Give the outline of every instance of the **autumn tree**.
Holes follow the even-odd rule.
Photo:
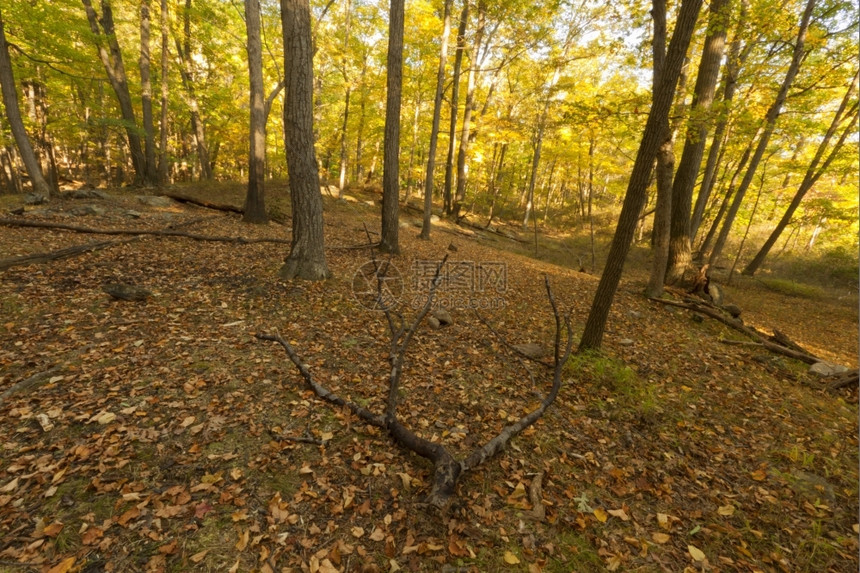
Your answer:
[[[249,152],[248,183],[244,207],[243,221],[250,223],[266,223],[268,219],[265,208],[264,191],[266,151],[266,106],[263,82],[260,0],[244,0],[247,36],[247,53],[248,57],[250,108],[249,117]]]
[[[292,238],[290,252],[279,274],[283,279],[299,278],[309,280],[321,280],[327,278],[330,274],[325,257],[323,227],[322,196],[320,191],[319,174],[314,149],[313,126],[313,77],[310,8],[308,0],[280,0],[284,48],[285,91],[284,116],[285,145],[289,175],[292,221]]]
[[[15,82],[6,37],[2,12],[0,12],[0,86],[6,117],[8,121],[21,157],[31,181],[35,193],[48,198],[53,194],[53,190],[45,178],[25,128],[20,112]]]
[[[389,36],[387,62],[387,87],[385,121],[383,182],[382,226],[380,248],[383,252],[398,254],[400,249],[398,240],[399,224],[399,180],[400,116],[402,85],[404,10],[404,0],[391,0],[389,16]]]
[[[672,36],[666,55],[665,65],[659,87],[654,93],[654,97],[629,181],[624,201],[605,267],[598,286],[579,346],[579,351],[600,348],[607,318],[622,272],[625,260],[631,244],[638,218],[645,200],[652,165],[661,141],[667,116],[671,107],[681,69],[700,11],[702,0],[682,0]]]

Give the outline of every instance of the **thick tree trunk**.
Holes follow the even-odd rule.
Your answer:
[[[800,21],[797,38],[794,45],[792,59],[782,84],[773,103],[766,114],[763,131],[751,160],[749,167],[736,193],[709,259],[710,265],[714,267],[720,256],[737,213],[768,145],[789,90],[793,83],[805,54],[805,41],[807,32],[817,0],[808,0]]]
[[[774,244],[787,226],[804,197],[830,165],[849,136],[857,134],[855,130],[858,119],[858,103],[855,101],[851,109],[846,113],[850,101],[857,86],[858,77],[856,74],[825,136],[820,143],[815,155],[806,172],[804,178],[782,218],[759,251],[741,273],[752,277],[764,261]],[[848,117],[848,122],[845,126],[839,139],[830,151],[826,159],[821,163],[829,143],[839,126]]]
[[[458,218],[462,204],[465,199],[466,175],[466,161],[470,140],[470,134],[472,115],[475,105],[475,96],[476,78],[478,71],[478,54],[482,44],[485,26],[486,6],[483,1],[478,1],[478,16],[473,46],[470,55],[470,63],[467,84],[467,91],[457,159],[457,179],[452,212],[455,219]]]
[[[404,23],[404,0],[391,0],[389,18],[389,33],[387,63],[387,84],[383,171],[383,195],[380,251],[398,255],[400,250],[399,243],[399,159],[400,137],[400,118],[402,82],[403,45]]]
[[[709,10],[709,23],[696,82],[684,148],[672,186],[670,235],[666,283],[675,283],[682,280],[692,263],[690,239],[690,220],[693,189],[701,164],[710,124],[710,112],[715,92],[720,64],[723,55],[728,21],[729,0],[712,0]]]
[[[600,348],[607,318],[622,272],[635,230],[637,220],[647,197],[647,188],[653,163],[661,142],[665,123],[673,101],[678,79],[703,0],[682,0],[673,34],[668,50],[659,90],[655,95],[648,117],[642,139],[633,168],[616,230],[608,256],[607,263],[598,286],[579,346],[579,351]]]
[[[144,169],[142,181],[143,185],[148,186],[156,184],[157,180],[156,150],[154,136],[154,126],[152,102],[152,86],[150,74],[151,65],[150,46],[150,31],[151,27],[150,8],[150,0],[142,0],[140,7],[140,54],[139,63],[141,82],[142,116],[144,135]]]
[[[322,199],[320,189],[318,167],[315,156],[313,133],[313,77],[310,8],[308,0],[280,0],[284,43],[285,97],[284,111],[285,145],[288,167],[292,214],[292,237],[291,250],[279,274],[284,279],[298,278],[310,280],[322,280],[331,275],[325,260]]]
[[[244,4],[247,35],[247,51],[249,74],[250,111],[249,116],[249,160],[248,183],[244,207],[243,222],[261,224],[269,221],[266,213],[264,195],[266,151],[266,105],[263,82],[260,0],[245,0]]]
[[[137,130],[137,125],[123,61],[114,26],[111,6],[109,0],[101,0],[102,15],[100,19],[92,6],[91,0],[82,0],[87,16],[91,31],[95,38],[100,59],[105,69],[120,106],[122,118],[127,122],[126,131],[132,163],[135,173],[135,184],[143,183],[145,170],[145,157]]]
[[[0,86],[7,119],[21,157],[31,181],[35,193],[50,197],[52,193],[52,189],[43,175],[42,170],[24,126],[20,111],[14,77],[6,39],[2,14],[0,14]]]
[[[450,104],[449,142],[445,170],[443,197],[443,211],[449,215],[453,212],[453,198],[454,156],[456,144],[456,129],[458,109],[459,87],[460,75],[465,44],[465,36],[469,13],[469,2],[465,1],[460,17],[457,36],[456,49],[452,80],[452,88]]]

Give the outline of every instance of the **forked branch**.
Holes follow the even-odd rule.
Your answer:
[[[257,339],[275,341],[285,349],[289,358],[298,369],[306,383],[319,397],[335,405],[346,407],[367,423],[387,430],[397,444],[431,461],[434,467],[431,489],[425,501],[429,506],[439,509],[446,507],[463,473],[474,469],[504,449],[509,441],[540,419],[556,398],[562,385],[562,370],[572,351],[573,339],[569,313],[562,318],[548,281],[545,277],[545,286],[555,320],[554,371],[551,390],[536,408],[512,424],[507,426],[498,434],[463,460],[459,460],[443,445],[422,438],[401,423],[397,415],[397,402],[406,350],[420,324],[430,310],[439,281],[439,273],[444,263],[444,258],[438,266],[424,305],[411,323],[407,327],[404,320],[395,321],[393,309],[385,309],[391,336],[391,371],[389,377],[388,397],[383,415],[375,414],[360,406],[335,394],[315,381],[310,371],[289,343],[278,334],[257,334]]]

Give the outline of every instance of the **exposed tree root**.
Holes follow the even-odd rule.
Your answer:
[[[830,391],[834,391],[845,387],[852,386],[856,388],[860,382],[860,374],[857,368],[832,377],[831,376],[831,381],[826,388]]]
[[[107,241],[95,242],[63,248],[55,251],[7,258],[0,260],[0,271],[16,266],[44,263],[56,260],[72,257],[117,245],[134,241],[139,240],[139,236],[130,238]]]

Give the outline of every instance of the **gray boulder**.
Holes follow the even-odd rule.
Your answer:
[[[432,311],[432,316],[443,326],[449,325],[453,323],[453,319],[451,315],[447,310],[448,309],[440,308]]]
[[[809,369],[809,373],[817,375],[821,377],[830,377],[838,375],[848,371],[847,367],[823,361],[813,364]]]
[[[145,205],[153,207],[168,207],[172,206],[172,201],[170,198],[162,196],[137,196],[138,202]]]

